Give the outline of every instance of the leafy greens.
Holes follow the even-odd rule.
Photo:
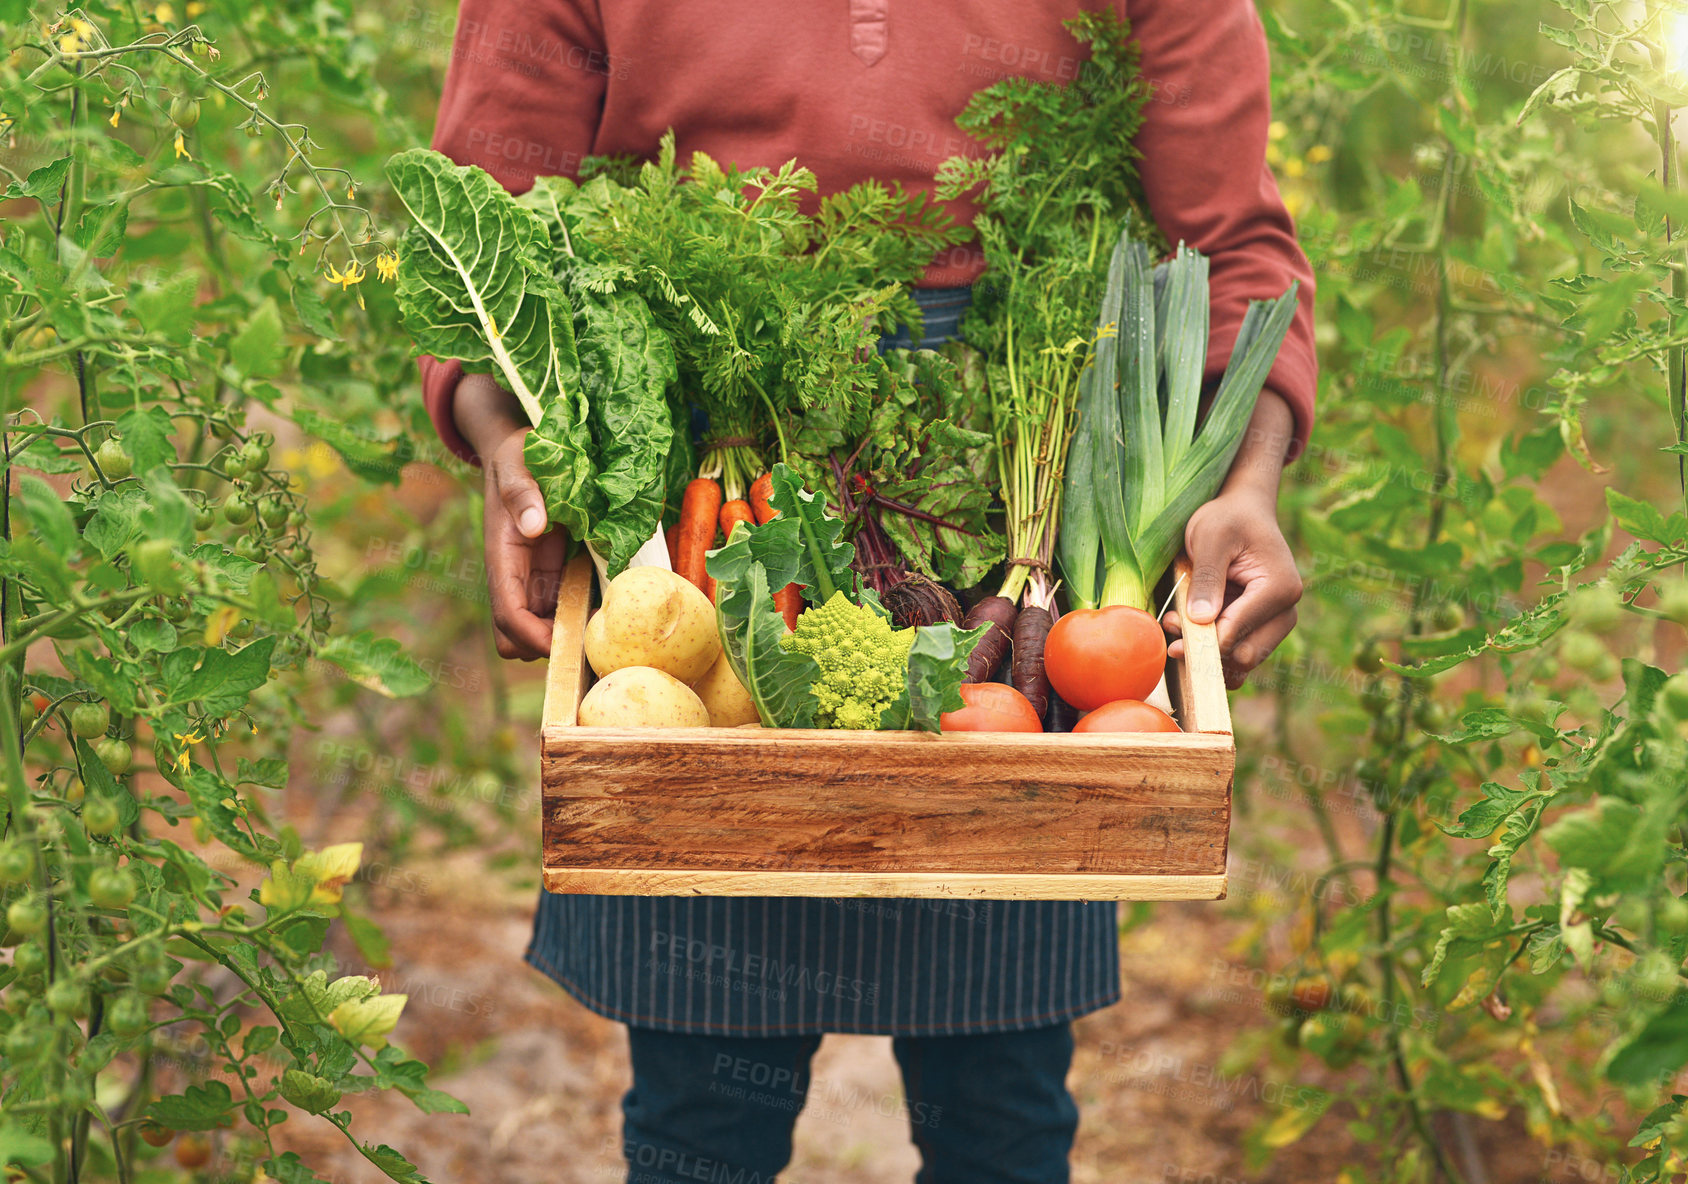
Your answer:
[[[544,496],[550,517],[605,558],[611,576],[620,572],[660,525],[669,479],[667,467],[676,432],[667,394],[678,378],[672,346],[638,293],[604,291],[591,267],[576,257],[566,229],[563,203],[575,190],[568,182],[542,184],[518,200],[478,167],[458,167],[438,153],[418,149],[396,154],[386,168],[394,189],[416,220],[401,246],[397,302],[418,347],[437,356],[491,369],[516,396],[535,426],[525,444],[525,459]]]
[[[851,569],[854,547],[841,539],[843,523],[826,512],[824,499],[805,490],[799,477],[785,464],[773,465],[770,503],[780,513],[768,523],[737,530],[729,542],[709,555],[708,571],[717,581],[717,618],[722,644],[734,672],[750,694],[765,727],[814,727],[817,702],[811,689],[821,672],[813,657],[780,646],[786,627],[772,600],[772,590],[797,582],[810,606],[825,603],[837,591],[885,616],[876,596],[860,585]],[[906,683],[899,697],[880,715],[880,729],[939,731],[940,713],[961,708],[960,685],[965,680],[967,659],[985,630],[963,631],[947,624],[918,627],[910,650]]]

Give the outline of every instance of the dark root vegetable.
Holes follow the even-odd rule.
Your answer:
[[[898,629],[944,622],[958,623],[962,617],[962,609],[948,589],[920,574],[913,573],[887,588],[881,596],[882,605],[890,612],[893,625]]]
[[[971,630],[988,623],[991,627],[974,649],[969,659],[967,681],[974,682],[990,681],[994,672],[1009,652],[1013,629],[1018,610],[1012,601],[1002,596],[992,596],[984,599],[968,611],[962,623],[964,629]]]
[[[1045,731],[1051,733],[1070,733],[1080,718],[1078,710],[1060,698],[1059,694],[1051,690],[1047,709],[1044,717]]]
[[[1014,626],[1012,646],[1013,658],[1011,683],[1030,702],[1040,718],[1045,714],[1051,688],[1044,667],[1044,650],[1045,640],[1053,624],[1050,613],[1041,606],[1029,605],[1019,611]]]

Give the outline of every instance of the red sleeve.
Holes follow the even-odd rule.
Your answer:
[[[593,150],[609,67],[596,0],[462,0],[432,146],[456,162],[481,166],[513,193],[526,192],[541,175],[577,175],[582,157]],[[456,429],[452,412],[453,397],[462,373],[461,363],[424,356],[420,361],[425,407],[442,441],[454,454],[476,465],[480,461]]]
[[[1141,73],[1157,87],[1136,142],[1142,153],[1140,170],[1151,213],[1171,244],[1182,241],[1209,257],[1212,307],[1207,377],[1215,380],[1227,365],[1248,300],[1280,296],[1292,279],[1300,281],[1297,312],[1265,385],[1282,395],[1294,413],[1296,430],[1291,457],[1305,448],[1313,421],[1317,368],[1313,331],[1314,280],[1309,262],[1296,241],[1294,227],[1265,159],[1270,117],[1269,66],[1265,31],[1251,0],[1129,0],[1127,7],[1133,34],[1141,44]]]

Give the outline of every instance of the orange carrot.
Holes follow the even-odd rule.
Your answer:
[[[720,484],[713,479],[697,478],[689,483],[684,494],[678,528],[676,572],[689,580],[713,600],[713,581],[707,574],[705,567],[706,552],[713,546],[722,496]]]
[[[671,568],[677,569],[678,557],[679,524],[676,523],[665,530],[665,539]]]
[[[741,499],[726,502],[720,510],[719,521],[722,538],[727,541],[731,541],[734,527],[741,522],[750,525],[755,525],[752,509],[747,501]]]
[[[779,511],[770,505],[772,486],[771,474],[764,474],[753,483],[749,491],[750,501],[758,524],[765,524],[778,516]],[[802,610],[801,586],[793,583],[774,593],[773,598],[776,607],[784,618],[788,629],[795,629],[797,617]]]
[[[770,499],[772,488],[771,474],[763,474],[750,487],[749,498],[755,514],[755,521],[759,524],[764,524],[777,516],[778,511],[771,506]]]
[[[773,595],[774,605],[784,618],[788,630],[795,630],[798,616],[802,610],[802,601],[800,585],[792,582]]]

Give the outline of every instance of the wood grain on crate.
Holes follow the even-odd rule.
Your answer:
[[[551,892],[632,895],[724,895],[850,897],[887,897],[1080,900],[1211,900],[1225,896],[1224,875],[1087,875],[809,872],[796,874],[723,871],[679,872],[655,870],[545,867],[544,886]]]
[[[569,567],[560,591],[542,734],[544,881],[550,891],[647,894],[898,896],[1075,899],[1213,899],[1223,895],[1234,749],[1213,627],[1186,628],[1186,658],[1169,665],[1169,680],[1184,733],[1075,736],[790,730],[577,728],[578,700],[592,680],[580,644],[593,601],[593,569],[584,558]]]

